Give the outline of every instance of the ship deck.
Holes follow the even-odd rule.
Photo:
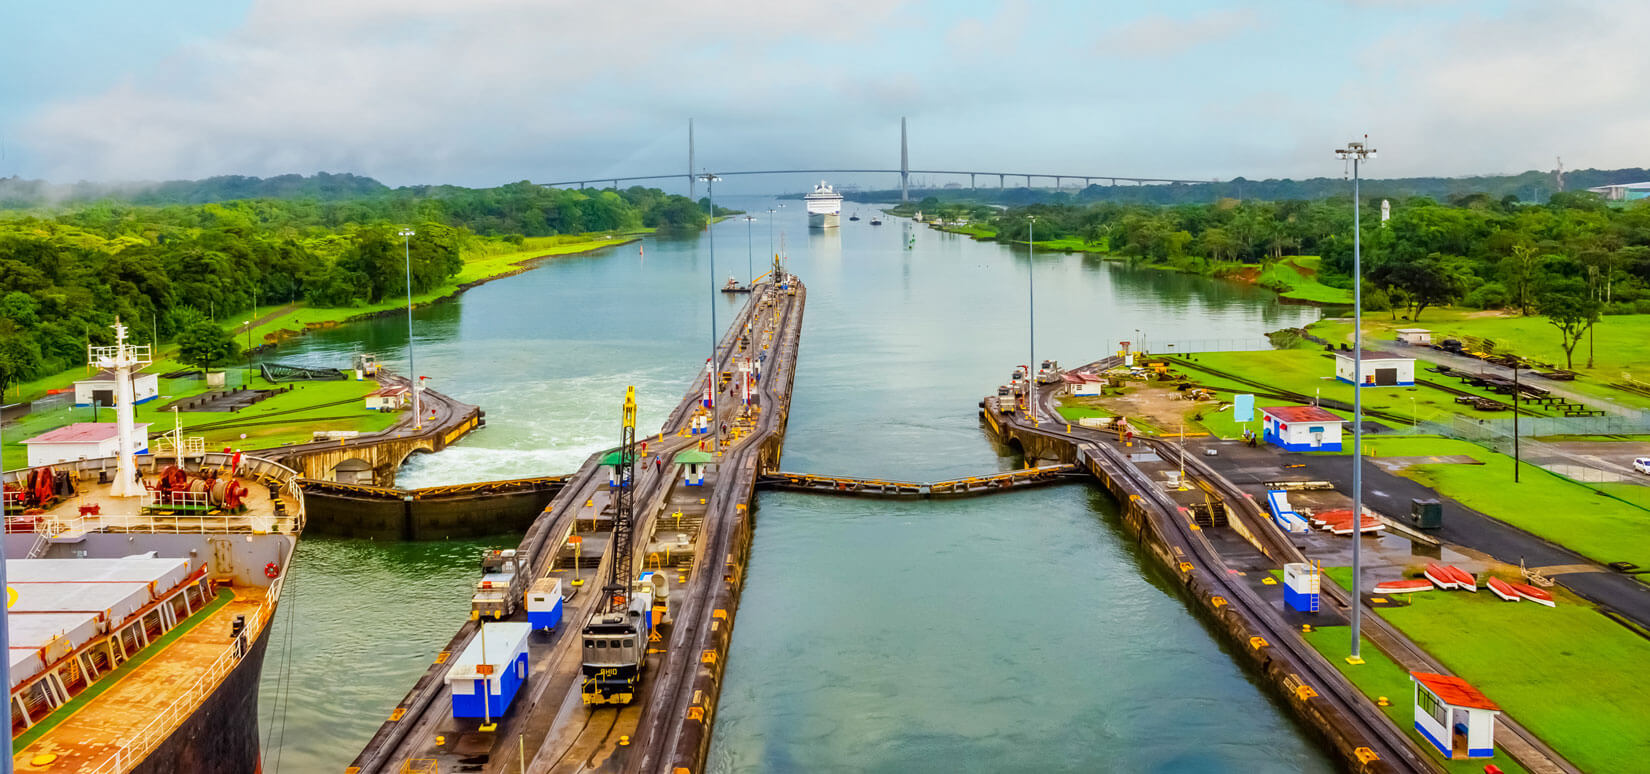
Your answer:
[[[76,531],[237,532],[253,531],[290,533],[294,531],[291,514],[297,513],[297,503],[288,493],[272,499],[267,486],[255,479],[242,476],[236,478],[248,489],[242,500],[246,507],[240,514],[214,510],[205,513],[144,511],[141,497],[116,497],[110,494],[110,485],[97,483],[95,478],[76,482],[77,494],[64,499],[38,517],[43,521],[60,523]],[[274,502],[283,501],[287,516],[277,520]],[[98,511],[81,516],[83,509]],[[154,478],[145,469],[146,479]]]
[[[197,684],[232,644],[231,625],[237,615],[246,615],[249,643],[257,639],[260,624],[258,613],[265,600],[266,588],[239,585],[220,588],[218,598],[162,637],[20,737],[14,763],[18,772],[66,772],[92,769],[114,753],[122,742],[133,739]],[[32,759],[49,754],[57,757],[44,765],[31,765]]]

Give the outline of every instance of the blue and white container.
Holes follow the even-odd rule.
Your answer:
[[[449,669],[446,680],[452,696],[452,714],[455,719],[477,718],[486,720],[499,718],[507,712],[528,674],[528,639],[532,626],[522,622],[483,622],[480,630]]]
[[[526,606],[528,621],[532,629],[550,631],[560,624],[563,614],[563,602],[562,583],[560,578],[540,578],[533,583],[526,595]]]
[[[1307,563],[1286,563],[1284,567],[1284,585],[1286,605],[1291,609],[1301,612],[1314,613],[1319,611],[1321,574],[1315,565]]]

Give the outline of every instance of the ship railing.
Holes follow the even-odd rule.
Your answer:
[[[220,686],[224,679],[249,652],[253,641],[260,636],[272,617],[285,577],[284,573],[272,583],[254,618],[257,624],[246,629],[245,640],[232,642],[168,707],[155,715],[148,724],[121,742],[110,757],[94,768],[88,770],[88,774],[124,774],[140,764]]]
[[[70,534],[82,534],[94,532],[114,532],[172,534],[263,533],[276,532],[286,534],[296,531],[297,521],[291,516],[279,516],[221,513],[216,515],[205,514],[153,515],[93,515],[44,519],[34,522],[31,532],[49,532],[54,537]]]

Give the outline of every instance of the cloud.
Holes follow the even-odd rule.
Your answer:
[[[814,105],[797,94],[855,91],[833,69],[838,56],[859,54],[861,32],[899,12],[900,2],[852,0],[828,4],[732,0],[689,6],[667,0],[604,3],[479,0],[458,4],[440,0],[259,0],[241,28],[222,40],[189,45],[142,77],[129,77],[100,94],[54,102],[25,122],[19,135],[34,151],[42,174],[56,178],[140,179],[229,173],[262,174],[316,170],[397,171],[406,183],[495,176],[494,180],[549,175],[567,167],[594,174],[589,139],[629,148],[646,146],[661,133],[679,134],[686,116],[714,114],[725,122],[772,122],[780,105],[789,119],[807,118]],[[871,99],[897,101],[908,94],[896,78]]]
[[[1349,116],[1361,118],[1390,168],[1419,175],[1438,168],[1460,171],[1546,169],[1561,154],[1567,166],[1608,168],[1647,165],[1642,138],[1650,135],[1650,62],[1633,53],[1642,45],[1642,31],[1650,28],[1650,6],[1571,0],[1561,2],[1515,3],[1505,14],[1469,13],[1446,25],[1407,30],[1378,41],[1363,54],[1361,77],[1344,85],[1339,99]]]
[[[1179,18],[1156,14],[1140,17],[1115,27],[1097,43],[1100,52],[1133,57],[1171,56],[1189,51],[1210,43],[1226,39],[1254,26],[1257,18],[1252,11],[1244,8],[1209,12],[1189,18]]]

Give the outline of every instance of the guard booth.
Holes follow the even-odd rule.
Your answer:
[[[628,487],[630,482],[620,480],[619,470],[622,464],[634,462],[634,454],[630,455],[628,459],[621,459],[621,452],[617,450],[610,452],[601,459],[601,465],[607,467],[609,474],[609,489],[616,489],[622,485]]]
[[[1495,720],[1501,709],[1467,682],[1458,677],[1422,672],[1410,672],[1414,688],[1414,727],[1445,757],[1454,760],[1493,757]]]
[[[1319,611],[1321,572],[1315,564],[1304,563],[1288,563],[1284,565],[1284,579],[1285,601],[1288,607],[1299,612],[1314,613]]]
[[[682,465],[684,486],[702,486],[707,468],[715,459],[713,455],[700,449],[694,448],[677,454],[674,459],[676,463]]]
[[[495,720],[507,712],[528,673],[528,639],[532,624],[519,622],[486,622],[449,669],[446,680],[452,696],[452,715],[455,719],[474,718]]]
[[[532,629],[548,631],[554,629],[561,621],[563,613],[563,604],[562,583],[560,578],[540,578],[533,583],[526,594],[526,606],[528,621]]]
[[[690,433],[696,435],[708,433],[709,429],[708,416],[702,413],[697,413],[692,418],[690,422]]]

